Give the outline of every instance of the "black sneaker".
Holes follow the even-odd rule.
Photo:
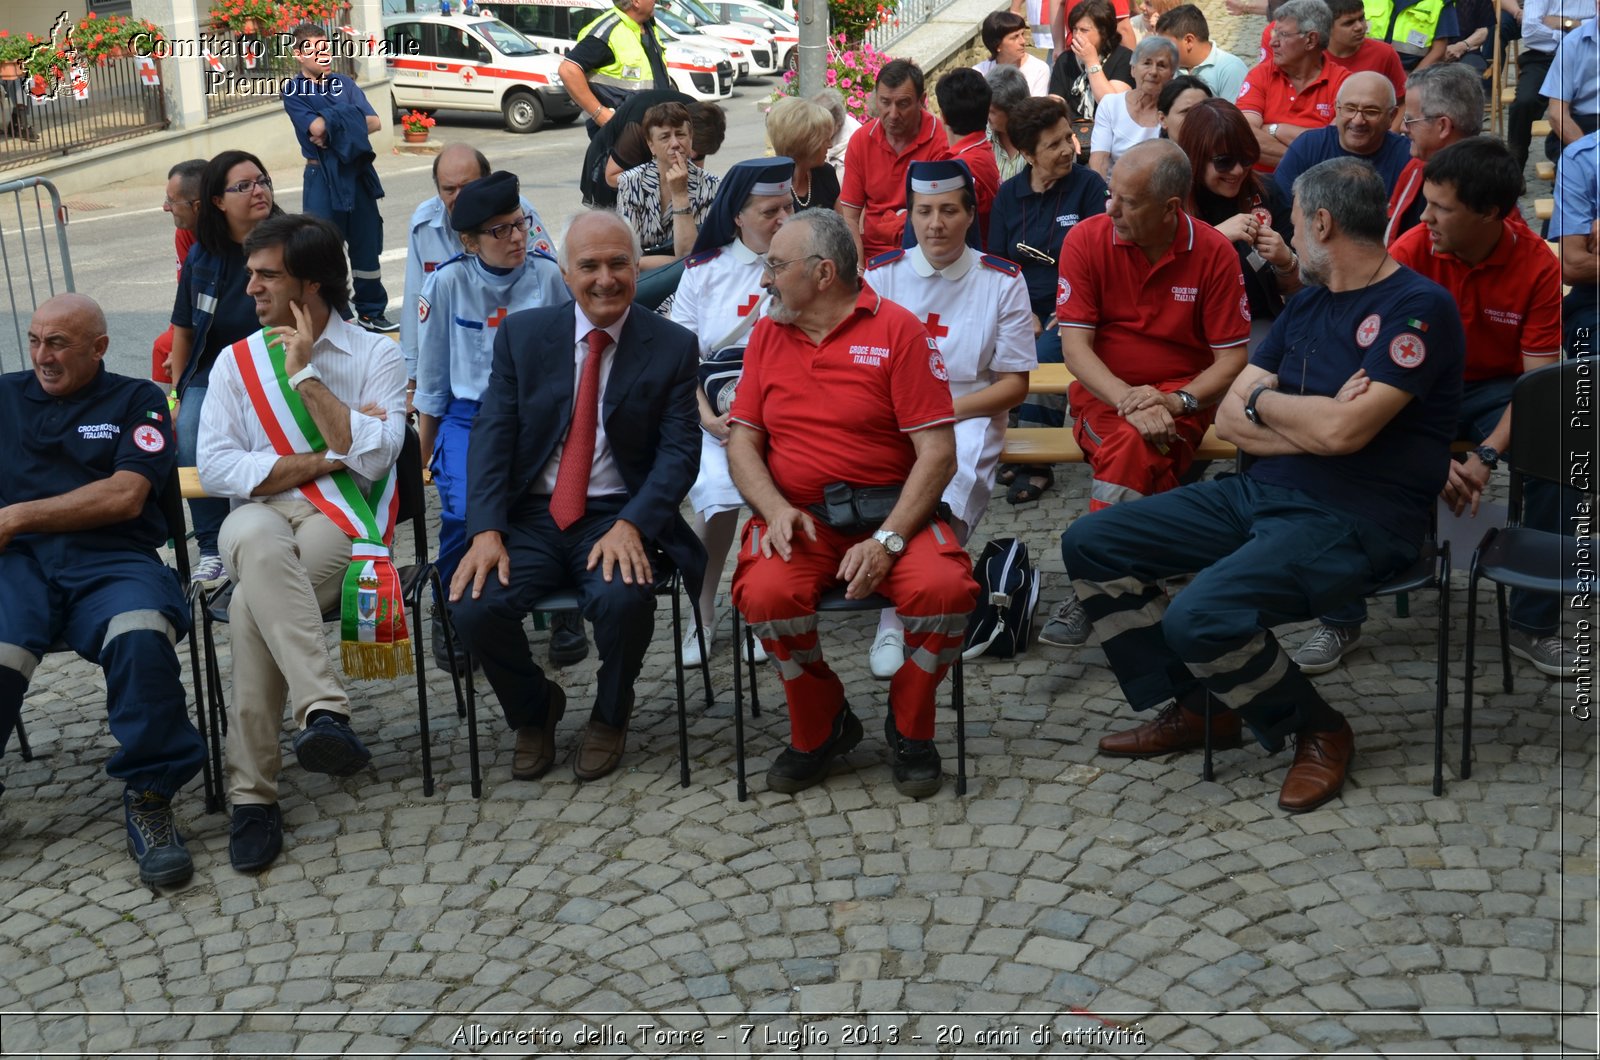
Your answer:
[[[373,315],[359,314],[356,319],[356,323],[366,330],[376,333],[390,333],[398,330],[398,326],[392,322],[381,311]]]
[[[276,803],[264,805],[238,805],[233,810],[229,844],[230,863],[235,870],[246,873],[257,873],[269,867],[278,857],[282,848],[282,815]]]
[[[933,740],[914,740],[902,736],[895,725],[892,708],[886,708],[885,736],[890,758],[894,786],[902,795],[920,799],[937,793],[942,785],[942,765],[940,756]]]
[[[571,610],[551,613],[549,655],[550,663],[558,668],[576,664],[586,658],[590,650],[581,611]]]
[[[176,829],[169,798],[150,792],[143,792],[127,789],[124,793],[125,817],[128,850],[138,863],[141,881],[150,886],[175,886],[186,882],[193,874],[193,862],[182,837]]]
[[[863,727],[846,702],[836,718],[832,735],[820,748],[811,752],[802,752],[791,745],[781,752],[767,772],[767,782],[770,790],[786,793],[797,793],[820,783],[827,776],[831,760],[852,750],[862,739]]]
[[[371,754],[343,717],[328,713],[322,713],[294,738],[293,747],[301,766],[308,771],[342,777],[351,776],[363,769],[370,762]]]
[[[453,648],[453,657],[447,650],[446,623],[442,604],[436,606],[432,614],[431,635],[433,655],[437,667],[447,674],[452,672],[464,675],[469,656],[466,647],[458,637],[448,639],[448,646]],[[475,658],[472,665],[477,668]]]

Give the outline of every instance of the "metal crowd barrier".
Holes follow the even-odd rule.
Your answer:
[[[0,305],[7,317],[0,319],[0,371],[22,370],[30,366],[26,338],[27,323],[37,305],[54,295],[75,290],[66,229],[67,215],[56,187],[44,178],[29,177],[0,183],[0,263],[5,283],[4,300]]]

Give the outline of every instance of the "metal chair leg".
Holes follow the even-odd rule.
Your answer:
[[[761,717],[761,711],[757,665],[754,655],[756,637],[752,628],[746,625],[746,641],[747,655],[749,667],[749,680],[751,695],[751,718]]]
[[[745,746],[742,673],[743,663],[741,656],[741,627],[739,612],[735,607],[732,611],[732,632],[734,648],[734,697],[733,706],[736,752],[736,799],[741,802],[748,800],[745,760]]]
[[[463,658],[466,664],[465,683],[467,722],[469,750],[469,763],[471,791],[475,799],[481,799],[483,790],[475,703],[475,682],[472,675],[470,654],[466,653]]]
[[[421,590],[419,585],[412,605],[412,635],[418,694],[418,717],[423,776],[423,797],[431,797],[434,793],[434,781],[431,760],[431,733],[429,723],[421,616]]]
[[[681,580],[675,573],[671,585],[674,665],[680,768],[680,785],[686,789],[690,784],[690,772],[688,764],[688,749],[686,707],[685,671],[682,645],[680,586]],[[709,669],[709,661],[702,653],[702,669]]]
[[[466,701],[461,674],[452,665],[450,672],[457,708],[458,718],[465,719],[467,715]],[[452,622],[446,607],[443,614],[442,626],[445,636],[446,656],[454,661],[456,641]],[[445,607],[445,599],[443,585],[436,567],[430,574],[430,582],[434,593],[435,607]]]
[[[1477,597],[1476,589],[1479,577],[1478,557],[1475,553],[1469,568],[1467,592],[1467,619],[1464,650],[1464,676],[1461,777],[1465,779],[1471,776],[1470,755],[1474,681]]]
[[[1510,656],[1507,599],[1507,591],[1504,585],[1496,583],[1497,612],[1504,691],[1508,694],[1514,692],[1513,685],[1514,675]]]
[[[18,740],[19,752],[23,761],[30,762],[34,760],[34,755],[26,736],[25,729],[21,717],[19,712],[14,728]]]
[[[194,621],[193,600],[191,597],[191,624],[188,637],[191,669],[195,682],[195,704],[196,726],[202,740],[204,755],[202,769],[206,813],[214,813],[220,811],[220,779],[214,774],[211,750],[211,740],[205,716],[205,682],[201,664],[197,633]]]
[[[1204,697],[1203,738],[1203,753],[1202,776],[1203,780],[1209,782],[1214,781],[1213,754],[1212,700],[1208,691]]]
[[[956,716],[957,761],[958,767],[956,789],[957,796],[964,796],[967,792],[965,724],[964,669],[963,656],[958,651],[954,664],[953,704]]]
[[[1446,683],[1449,637],[1450,560],[1448,542],[1440,546],[1438,578],[1439,608],[1436,678],[1434,777],[1433,792],[1435,796],[1443,795],[1443,774],[1442,770],[1444,731],[1444,719],[1447,695]]]

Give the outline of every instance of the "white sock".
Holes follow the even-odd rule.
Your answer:
[[[890,631],[903,632],[903,624],[894,608],[885,608],[880,611],[879,626],[879,634]]]

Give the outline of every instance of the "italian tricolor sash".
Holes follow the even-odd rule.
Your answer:
[[[343,468],[298,487],[301,494],[351,539],[352,559],[343,579],[341,610],[341,662],[347,675],[364,679],[387,677],[415,671],[398,576],[389,554],[398,510],[398,493],[393,469],[372,483],[370,498],[363,494],[351,472]],[[247,394],[273,447],[280,456],[325,451],[328,447],[298,393],[288,385],[282,341],[269,342],[260,330],[232,347]]]

